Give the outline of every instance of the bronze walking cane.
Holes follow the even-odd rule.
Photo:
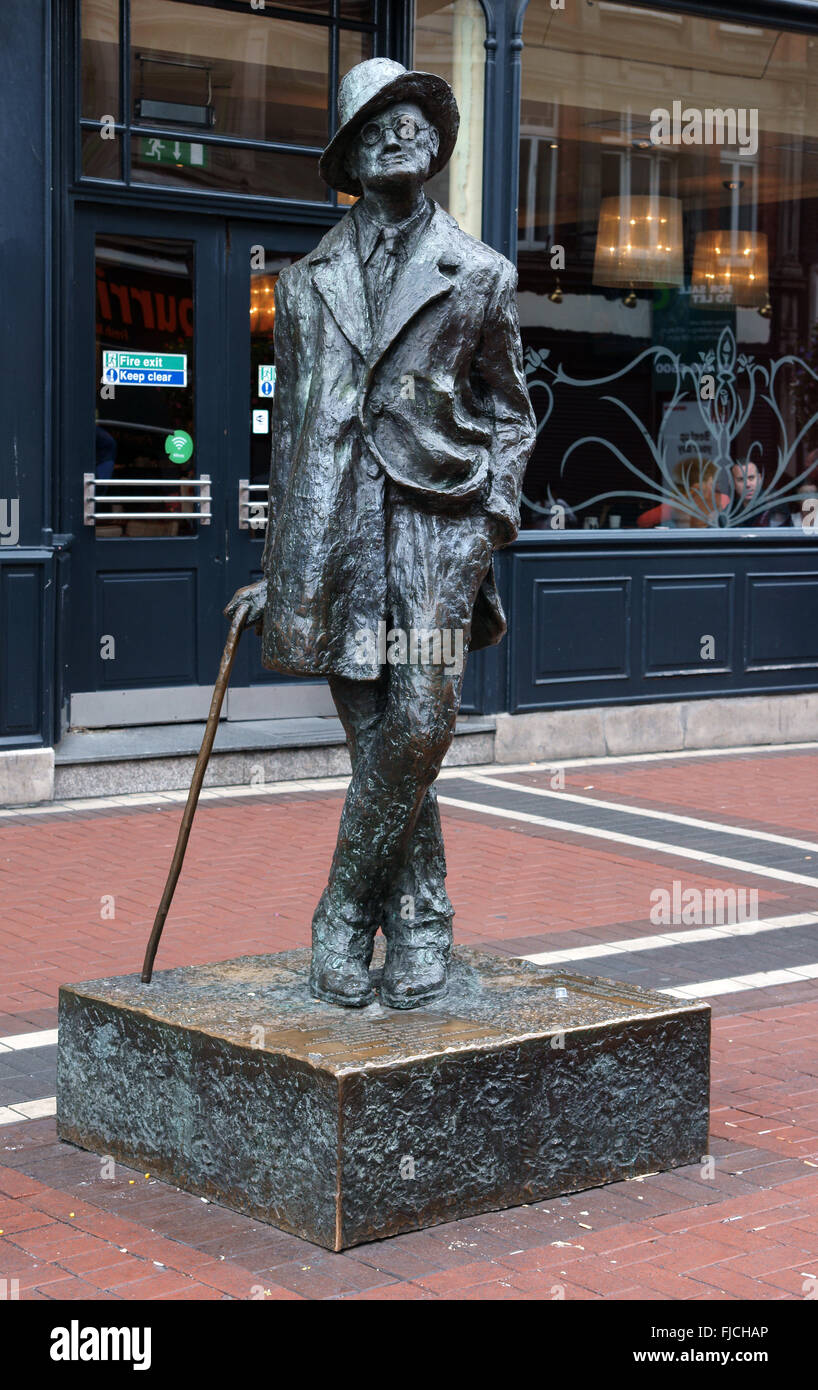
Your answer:
[[[214,741],[224,697],[229,681],[240,638],[249,610],[249,603],[239,605],[233,616],[221,660],[201,748],[197,760],[166,884],[153,925],[142,968],[141,981],[147,983],[151,982],[154,960],[166,918],[181,871],[188,840],[204,777]]]

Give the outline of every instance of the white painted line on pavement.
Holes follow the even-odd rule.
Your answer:
[[[801,983],[809,979],[818,979],[818,963],[808,963],[784,969],[774,970],[701,982],[684,986],[662,989],[657,992],[682,999],[706,999],[710,996],[771,987],[776,985]]]
[[[521,959],[537,965],[550,965],[599,958],[614,955],[730,938],[751,936],[757,933],[809,926],[818,926],[818,916],[806,913],[741,923],[688,929],[684,931],[622,939],[598,944],[565,948],[522,956]]]
[[[5,1125],[31,1119],[38,1119],[55,1115],[57,1105],[56,1096],[35,1100],[16,1103],[10,1106],[0,1107],[0,1125]]]
[[[469,780],[481,785],[494,786],[537,796],[550,798],[641,817],[659,820],[757,840],[765,841],[810,851],[818,855],[818,843],[805,841],[765,831],[685,816],[679,814],[583,796],[566,792],[524,785],[481,774],[472,774]]]
[[[58,1037],[57,1029],[43,1031],[17,1034],[0,1037],[0,1052],[13,1051],[56,1045]]]
[[[688,859],[756,876],[818,888],[818,877],[794,873],[700,850],[687,848],[590,826],[577,824],[475,802],[439,795],[438,800],[440,804],[499,818],[535,825],[568,833],[628,845],[677,858]]]
[[[818,741],[794,743],[741,745],[722,748],[683,749],[658,752],[615,755],[601,755],[567,759],[556,757],[511,764],[493,764],[501,773],[528,772],[561,768],[600,767],[664,761],[788,752],[811,751],[818,749]],[[458,769],[450,768],[450,773],[454,775]],[[460,771],[468,772],[468,765]]]

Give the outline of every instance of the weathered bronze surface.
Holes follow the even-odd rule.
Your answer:
[[[521,482],[536,433],[524,375],[516,302],[516,270],[503,256],[469,235],[422,191],[425,181],[445,164],[454,148],[459,119],[454,95],[445,80],[379,57],[352,68],[339,87],[339,128],[321,160],[321,173],[330,186],[362,196],[309,256],[281,271],[275,290],[276,385],[264,580],[237,592],[226,611],[246,606],[250,623],[263,619],[262,652],[266,667],[292,675],[325,676],[346,733],[353,769],[328,882],[313,918],[312,992],[324,1001],[361,1008],[374,998],[369,968],[379,927],[388,940],[383,995],[394,1008],[413,1009],[445,994],[454,913],[445,888],[446,864],[434,783],[454,734],[467,653],[501,640],[506,624],[494,580],[493,553],[517,535]]]
[[[384,1008],[379,999],[363,1010],[342,1010],[310,997],[307,981],[309,952],[300,950],[159,972],[147,991],[136,975],[67,986],[61,990],[57,1125],[60,1138],[129,1164],[335,1250],[372,1239],[698,1160],[707,1151],[710,1009],[704,1004],[678,1002],[650,991],[460,948],[453,955],[448,996],[410,1013]],[[372,978],[379,989],[383,957],[379,950]]]

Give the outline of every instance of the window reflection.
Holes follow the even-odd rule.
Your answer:
[[[119,120],[119,83],[118,78],[119,46],[119,0],[82,0],[81,15],[82,48],[81,55],[82,85],[82,115],[98,121],[109,115]]]
[[[135,136],[132,141],[134,176],[139,182],[193,189],[229,190],[238,193],[263,197],[275,196],[306,201],[326,201],[326,187],[319,177],[317,157],[310,155],[300,155],[277,150],[263,150],[207,145],[199,141],[158,140],[153,138]]]
[[[485,17],[479,0],[450,0],[449,4],[437,0],[415,0],[414,68],[443,76],[453,88],[460,112],[460,125],[457,144],[449,164],[427,184],[428,194],[448,210],[467,233],[481,237],[485,56]]]
[[[96,536],[102,539],[194,535],[197,523],[188,514],[198,512],[197,488],[193,484],[197,471],[194,395],[195,371],[193,324],[193,246],[188,241],[107,235],[96,240],[96,359],[97,400],[94,473],[97,481]],[[150,355],[152,359],[183,358],[186,380],[184,385],[130,385],[117,379],[117,368],[106,367],[111,352]],[[184,437],[193,442],[193,451],[185,459],[173,460],[186,452]],[[183,440],[183,448],[175,451],[169,441]]]
[[[624,5],[574,7],[555,18],[549,0],[531,0],[526,13],[522,73],[518,250],[520,312],[528,376],[541,430],[525,482],[525,525],[551,528],[798,526],[814,507],[818,445],[818,268],[812,252],[818,215],[818,47],[809,35]]]
[[[120,177],[121,140],[117,139],[103,139],[98,130],[82,130],[81,138],[83,175],[93,178],[115,180]]]
[[[324,26],[273,19],[250,9],[245,13],[203,7],[174,0],[131,0],[131,75],[134,116],[151,124],[195,125],[218,134],[312,146],[326,144],[328,129],[329,30]]]
[[[82,175],[93,178],[322,203],[336,200],[318,176],[318,159],[333,129],[335,93],[330,94],[330,72],[338,75],[375,54],[376,6],[363,0],[307,0],[298,4],[246,6],[235,0],[81,0],[82,97]],[[127,18],[129,39],[125,96],[120,93],[120,36],[118,17],[121,6]],[[122,131],[110,128],[114,121],[131,125],[130,158],[121,169]]]
[[[349,30],[340,30],[339,35],[339,72],[342,77],[353,67],[359,63],[369,59],[373,56],[372,35],[357,31]]]

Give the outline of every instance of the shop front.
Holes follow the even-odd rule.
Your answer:
[[[523,531],[497,567],[511,628],[506,642],[470,662],[463,711],[488,716],[817,691],[818,679],[818,173],[818,6],[793,0],[742,5],[520,2],[356,0],[58,0],[39,8],[13,0],[5,9],[2,158],[6,263],[4,291],[11,360],[0,381],[4,449],[0,526],[0,749],[50,750],[70,731],[194,722],[204,717],[225,630],[217,615],[231,594],[259,574],[275,378],[273,290],[279,269],[309,252],[346,207],[317,178],[317,156],[333,134],[338,77],[363,58],[382,54],[447,77],[457,94],[462,126],[454,159],[428,189],[466,228],[517,260],[524,359],[540,433],[524,486]],[[243,643],[225,713],[233,723],[333,713],[325,683],[286,680],[261,668],[257,642]]]
[[[818,39],[807,26],[818,18],[817,6],[662,6],[599,3],[556,7],[547,0],[530,0],[522,26],[518,239],[519,304],[530,389],[539,421],[538,443],[526,479],[525,531],[510,557],[511,629],[508,711],[814,689],[818,667],[818,579],[815,557],[818,475],[818,124]]]

